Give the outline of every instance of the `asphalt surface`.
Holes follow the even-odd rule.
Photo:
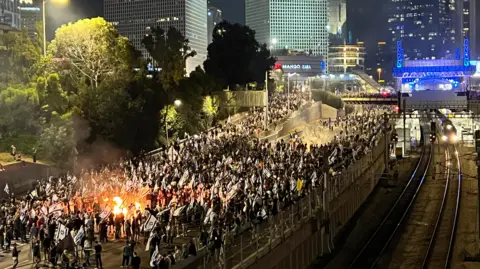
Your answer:
[[[123,247],[125,244],[125,239],[118,240],[113,240],[102,245],[103,250],[102,253],[102,258],[103,268],[106,269],[120,268],[122,264],[123,251]],[[25,244],[17,242],[17,249],[20,250],[19,257],[19,263],[17,268],[34,268],[29,242]],[[141,259],[141,269],[152,269],[149,265],[149,252],[145,251],[145,246],[143,243],[143,237],[135,247],[135,250]],[[11,257],[11,252],[3,252],[0,261],[0,269],[12,269],[13,264],[13,260]],[[96,268],[94,255],[92,254],[90,258],[90,262],[91,266],[86,268]],[[173,247],[163,248],[162,246],[161,252],[165,253],[172,249],[173,251]],[[48,268],[50,267],[43,262],[43,251],[42,254],[41,268]],[[180,243],[179,238],[175,238],[178,239],[173,241],[176,246]],[[57,256],[58,264],[61,264],[60,260],[60,256]],[[81,257],[83,260],[83,253],[81,253]]]

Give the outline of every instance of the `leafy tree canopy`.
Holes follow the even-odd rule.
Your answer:
[[[207,59],[204,63],[206,73],[214,77],[221,82],[222,87],[230,86],[232,88],[238,84],[244,85],[251,82],[263,83],[265,78],[265,72],[271,70],[276,60],[271,56],[269,51],[265,45],[260,45],[255,38],[255,32],[247,26],[243,26],[239,24],[233,24],[226,22],[220,22],[215,28],[213,34],[213,42],[209,45]]]
[[[0,44],[2,44],[3,48],[0,52],[0,82],[9,84],[16,83],[28,83],[36,73],[37,64],[41,58],[41,47],[35,40],[31,40],[26,30],[18,32],[9,32],[0,35]]]
[[[1,137],[18,135],[24,133],[35,133],[38,127],[37,120],[39,100],[36,92],[34,88],[14,88],[10,87],[0,91],[0,133]]]
[[[166,31],[158,26],[152,28],[151,33],[145,36],[142,42],[150,55],[151,59],[154,63],[154,66],[161,69],[160,77],[164,90],[168,92],[177,89],[181,81],[185,76],[186,60],[190,57],[194,57],[197,53],[191,50],[188,39],[185,38],[180,31],[172,27]]]
[[[132,65],[134,61],[134,50],[132,44],[126,37],[120,36],[112,24],[109,23],[102,18],[96,18],[92,19],[83,19],[76,22],[64,25],[57,29],[55,34],[55,38],[49,46],[49,52],[54,56],[54,61],[64,69],[68,66],[70,78],[71,76],[80,88],[83,82],[91,88],[97,88],[101,82],[110,78],[120,79],[131,73]]]

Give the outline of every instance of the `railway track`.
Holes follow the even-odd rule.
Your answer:
[[[459,215],[460,207],[462,179],[461,172],[461,165],[457,150],[455,146],[451,146],[449,151],[449,156],[447,164],[447,178],[441,206],[431,237],[422,265],[422,269],[432,269],[449,268],[454,246],[456,230]]]
[[[421,156],[413,172],[404,189],[386,216],[361,250],[350,264],[349,269],[358,269],[375,268],[376,264],[391,241],[399,228],[401,223],[405,220],[408,213],[414,202],[425,179],[430,166],[433,150],[431,146],[425,146]]]
[[[430,162],[435,154],[432,147],[429,154],[424,153],[407,185],[395,204],[375,232],[370,238],[351,264],[349,268],[383,268],[400,269],[413,268],[432,269],[449,268],[454,246],[456,229],[459,216],[461,187],[462,180],[460,159],[455,145],[447,145],[440,156],[444,161],[443,170],[436,179],[432,177],[427,180],[427,173],[430,167]],[[400,250],[396,250],[397,246],[393,241],[399,240],[398,245],[403,246]],[[390,253],[394,253],[394,259],[390,260]],[[433,176],[436,172],[434,168],[431,174]],[[421,171],[422,162],[426,163]],[[408,224],[404,230],[403,224]],[[424,160],[428,154],[428,161]]]

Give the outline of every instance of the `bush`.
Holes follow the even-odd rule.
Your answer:
[[[19,135],[17,136],[16,136],[0,138],[0,152],[11,152],[11,146],[14,145],[19,153],[28,155],[32,155],[33,149],[36,145],[37,141],[37,137],[33,135]]]
[[[322,103],[330,106],[337,109],[340,109],[344,107],[344,103],[342,99],[338,96],[334,95],[333,93],[321,90],[313,90],[312,92],[312,96],[313,100],[317,101],[321,101]]]

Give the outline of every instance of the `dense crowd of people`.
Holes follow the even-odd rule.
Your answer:
[[[273,142],[263,141],[254,136],[263,127],[263,109],[252,109],[246,118],[235,124],[229,123],[204,133],[191,136],[181,143],[175,142],[166,150],[151,156],[144,156],[106,166],[100,169],[82,171],[79,175],[68,174],[64,176],[39,180],[34,188],[23,198],[13,197],[4,203],[0,211],[0,247],[12,250],[12,255],[18,264],[18,248],[13,242],[29,240],[35,262],[42,260],[49,264],[61,264],[64,269],[73,266],[90,266],[91,255],[97,268],[102,268],[102,245],[112,238],[116,239],[125,238],[122,266],[140,267],[139,251],[149,251],[150,260],[146,261],[153,268],[167,269],[181,260],[196,255],[199,247],[207,247],[214,259],[220,261],[219,255],[223,250],[226,238],[240,234],[244,227],[255,226],[265,219],[274,216],[314,188],[322,186],[322,167],[329,165],[331,175],[340,173],[376,145],[381,131],[384,108],[373,108],[363,112],[322,122],[325,126],[339,131],[333,140],[321,145],[306,145],[299,137]],[[269,123],[273,124],[288,116],[287,98],[290,98],[290,111],[296,110],[309,99],[309,93],[294,93],[289,97],[277,95],[272,98],[269,109]],[[201,235],[180,246],[174,244],[174,238],[184,235],[193,228],[198,230]],[[9,193],[8,185],[4,191]]]

